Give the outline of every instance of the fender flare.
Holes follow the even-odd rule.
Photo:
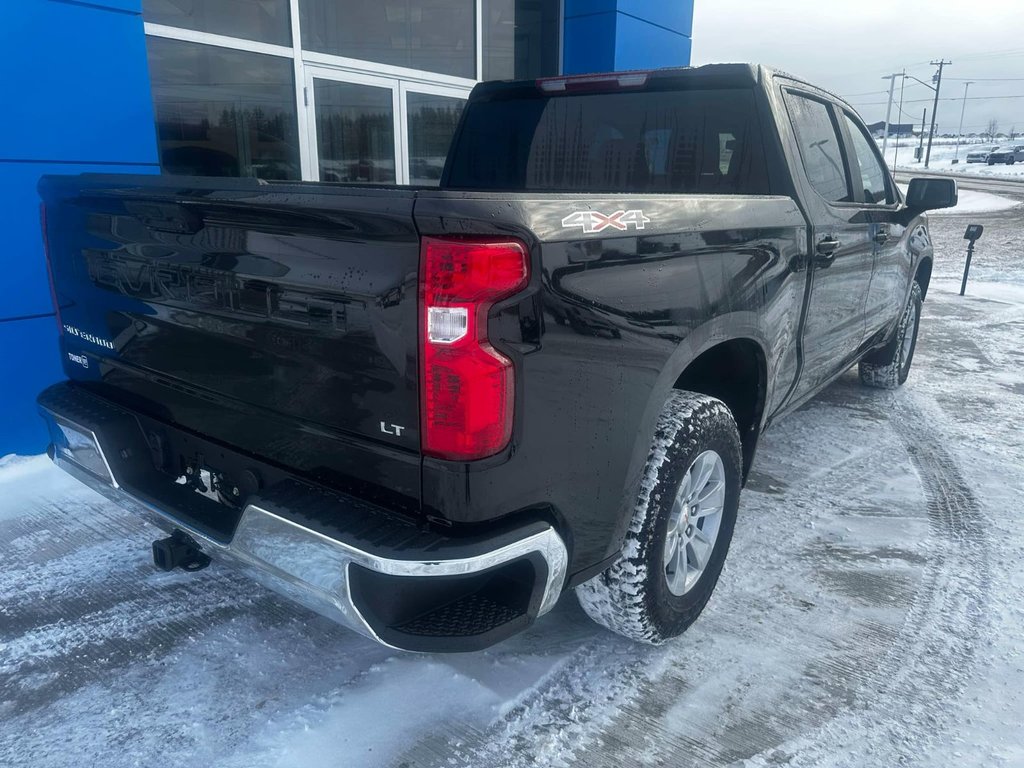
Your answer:
[[[691,331],[678,345],[666,362],[651,389],[641,422],[634,442],[628,475],[629,481],[627,485],[631,493],[637,490],[653,439],[658,417],[675,383],[690,365],[708,350],[721,344],[733,341],[752,342],[757,346],[764,369],[765,385],[756,432],[758,439],[763,429],[768,405],[774,392],[774,378],[772,374],[771,359],[766,350],[770,348],[761,330],[760,317],[756,312],[734,312],[717,316]]]

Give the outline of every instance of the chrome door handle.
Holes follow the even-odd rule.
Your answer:
[[[832,261],[841,245],[839,240],[829,237],[818,242],[816,246],[816,250],[819,260],[828,262]]]

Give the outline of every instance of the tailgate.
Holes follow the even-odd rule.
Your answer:
[[[412,218],[413,191],[335,187],[317,184],[261,184],[253,180],[126,176],[45,177],[41,182],[53,279],[63,327],[64,367],[69,377],[241,448],[268,453],[265,435],[259,445],[247,445],[237,426],[243,414],[254,435],[267,425],[291,425],[281,440],[294,443],[303,434],[376,444],[400,452],[418,452],[417,309],[418,238]]]

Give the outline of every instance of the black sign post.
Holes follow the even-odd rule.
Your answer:
[[[975,243],[982,235],[984,229],[982,225],[972,224],[967,227],[964,237],[964,239],[969,241],[965,266],[961,288],[960,295],[964,297],[975,244]]]

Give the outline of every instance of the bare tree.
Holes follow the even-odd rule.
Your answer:
[[[989,120],[987,128],[987,134],[989,138],[995,138],[996,134],[997,134],[999,125],[997,120],[993,118]]]

